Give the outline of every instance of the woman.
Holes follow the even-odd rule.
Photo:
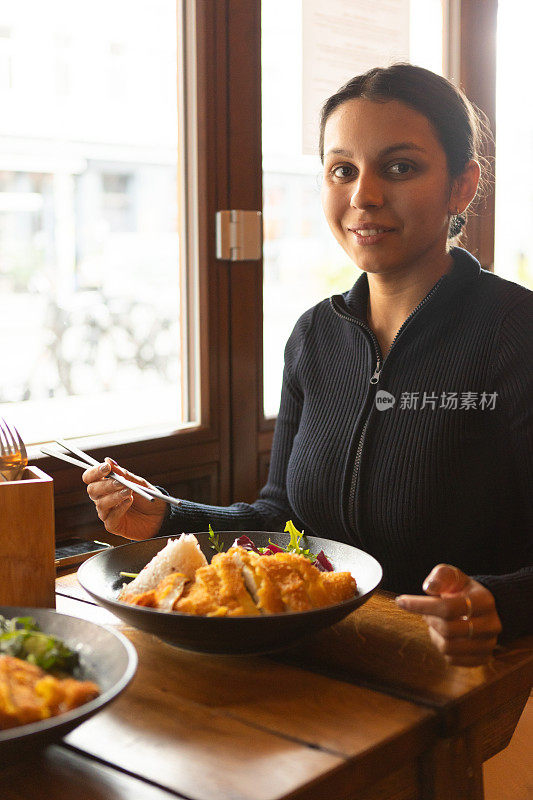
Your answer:
[[[214,529],[282,529],[290,517],[308,533],[349,542],[375,555],[384,567],[383,587],[399,593],[398,605],[425,616],[434,644],[455,664],[472,665],[487,661],[502,630],[509,637],[533,631],[530,612],[533,598],[532,536],[533,510],[532,330],[533,293],[483,270],[470,254],[448,244],[460,231],[466,210],[476,195],[480,175],[478,119],[467,99],[446,80],[426,70],[404,63],[355,77],[326,102],[322,111],[320,146],[324,167],[322,198],[324,212],[334,236],[363,273],[350,291],[319,303],[300,318],[287,344],[281,404],[274,438],[268,482],[255,503],[213,508],[185,501],[166,518],[164,504],[151,504],[103,478],[111,467],[128,476],[112,460],[83,474],[89,492],[108,531],[136,539],[174,532]]]

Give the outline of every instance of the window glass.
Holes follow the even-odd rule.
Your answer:
[[[496,124],[496,203],[495,226],[495,271],[503,277],[533,289],[533,189],[526,170],[533,158],[533,108],[527,86],[527,77],[529,73],[530,32],[533,25],[533,7],[518,0],[507,0],[498,4],[497,35]]]
[[[0,339],[3,375],[0,384],[0,413],[14,423],[28,442],[182,424],[180,377],[180,262],[177,169],[178,165],[176,3],[172,0],[81,0],[4,0],[0,7]]]
[[[298,317],[307,309],[326,297],[350,289],[358,275],[357,269],[334,239],[323,217],[320,200],[321,164],[318,155],[302,155],[302,3],[282,0],[269,0],[262,3],[262,108],[263,168],[264,260],[264,309],[263,360],[264,412],[267,417],[277,414],[282,378],[284,345]],[[411,61],[439,72],[442,68],[442,0],[410,0],[409,51]],[[353,9],[354,0],[347,0],[347,5]],[[316,119],[316,138],[318,142],[318,119]],[[389,63],[386,52],[382,63]]]

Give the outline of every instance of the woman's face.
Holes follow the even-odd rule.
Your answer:
[[[399,101],[378,102],[361,98],[346,101],[335,110],[326,123],[324,141],[324,178],[322,188],[322,202],[327,221],[335,237],[356,265],[362,270],[384,274],[429,268],[445,258],[450,209],[455,211],[445,152],[427,118]]]

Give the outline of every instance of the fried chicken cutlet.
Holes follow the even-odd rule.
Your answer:
[[[210,565],[202,567],[197,570],[194,582],[185,591],[183,596],[174,606],[174,610],[197,615],[220,616],[256,615],[260,613],[246,587],[243,572],[243,565],[241,554],[242,548],[232,548],[229,552],[216,554],[213,558]]]
[[[99,687],[91,681],[80,681],[73,678],[57,678],[47,673],[37,666],[15,657],[4,655],[0,657],[0,730],[6,729],[49,718],[77,707],[99,696]]]
[[[129,603],[203,616],[233,616],[271,614],[302,611],[329,606],[353,597],[357,591],[356,581],[349,572],[321,572],[304,556],[291,553],[278,553],[274,555],[260,555],[234,544],[228,552],[215,554],[210,564],[197,569],[193,580],[188,581],[184,575],[177,572],[167,576],[154,589],[138,594],[130,594],[125,590],[120,598]]]
[[[303,556],[292,553],[278,553],[272,556],[265,556],[244,550],[241,556],[244,563],[243,571],[247,586],[257,606],[262,613],[278,613],[290,611],[296,612],[329,606],[353,597],[356,592],[356,581],[349,572],[321,572],[307,559]],[[236,549],[231,547],[229,553]]]

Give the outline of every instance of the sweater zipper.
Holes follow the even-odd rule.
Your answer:
[[[382,355],[378,340],[371,328],[358,319],[340,311],[332,304],[333,309],[338,316],[358,325],[368,333],[374,345],[376,360],[376,366],[369,382],[373,387],[378,384],[384,362],[388,357],[399,337],[415,314],[434,296],[444,276],[442,276],[432,289],[410,314],[395,335],[386,358],[382,360]],[[357,445],[348,500],[348,520],[351,528],[355,531],[355,498],[360,466],[365,436],[372,408],[371,404]]]
[[[358,441],[350,486],[348,501],[348,521],[351,528],[355,531],[355,494],[364,441],[369,419],[371,408],[370,408]],[[369,336],[373,344],[376,360],[376,365],[369,382],[372,387],[378,384],[383,364],[381,351],[378,340],[371,328],[356,318],[340,311],[332,305],[333,309],[337,315],[353,324],[359,325]],[[368,402],[368,394],[365,403],[365,406]]]
[[[372,409],[372,405],[376,390],[371,389],[372,395],[372,399],[357,446],[350,486],[348,513],[348,519],[351,527],[354,532],[356,528],[355,509],[355,498],[360,466],[364,442],[370,416]],[[382,360],[382,355],[379,343],[374,333],[369,327],[362,324],[362,327],[368,331],[374,344],[376,359],[376,366],[374,372],[369,381],[371,387],[376,387],[379,381],[383,364],[385,359]],[[368,395],[366,401],[368,404]]]

